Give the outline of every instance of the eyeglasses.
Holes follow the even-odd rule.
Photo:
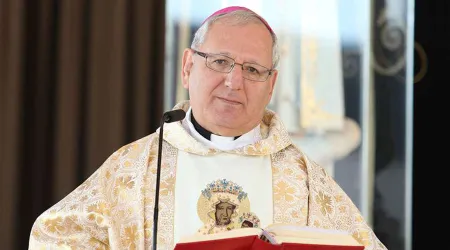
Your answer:
[[[273,71],[273,69],[269,69],[263,66],[253,63],[247,63],[239,64],[241,63],[236,63],[234,59],[225,55],[204,53],[199,51],[193,50],[196,54],[205,58],[205,62],[207,67],[215,71],[223,73],[230,73],[233,69],[236,64],[241,66],[243,73],[243,78],[253,81],[263,82],[266,81]]]

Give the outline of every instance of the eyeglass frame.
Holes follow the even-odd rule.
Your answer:
[[[267,69],[268,74],[264,80],[259,80],[249,79],[243,76],[243,78],[251,81],[260,82],[265,82],[272,74],[275,69],[274,68],[270,68],[270,69],[266,67],[256,63],[249,63],[245,62],[241,64],[242,63],[237,63],[234,58],[232,58],[226,55],[221,54],[207,53],[199,51],[196,50],[191,48],[191,50],[195,53],[193,54],[197,54],[202,57],[205,58],[205,65],[210,69],[220,73],[230,73],[234,68],[236,64],[241,66],[241,69],[244,70],[244,64],[250,64],[257,65],[265,69]],[[208,56],[222,56],[230,59],[233,63],[228,72],[219,71],[208,66]]]

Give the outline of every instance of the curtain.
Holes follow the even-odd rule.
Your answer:
[[[151,133],[158,127],[163,110],[165,1],[157,0],[39,0],[0,0],[0,192],[1,198],[0,218],[1,222],[0,243],[3,249],[27,249],[29,236],[32,225],[37,216],[68,194],[97,169],[107,157],[120,147]]]

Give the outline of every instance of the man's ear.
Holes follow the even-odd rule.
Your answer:
[[[182,78],[182,83],[184,88],[187,89],[189,88],[189,78],[193,64],[193,59],[192,57],[193,53],[191,49],[185,49],[183,53],[182,62],[182,70],[181,74]]]

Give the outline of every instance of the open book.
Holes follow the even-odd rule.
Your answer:
[[[268,249],[308,249],[323,250],[327,249],[340,250],[363,250],[364,246],[357,241],[351,234],[343,231],[323,229],[286,224],[273,224],[263,229],[259,228],[241,228],[219,233],[206,235],[194,235],[182,238],[175,247],[175,250],[182,250],[195,249],[199,250],[206,249],[261,249],[261,250]]]

